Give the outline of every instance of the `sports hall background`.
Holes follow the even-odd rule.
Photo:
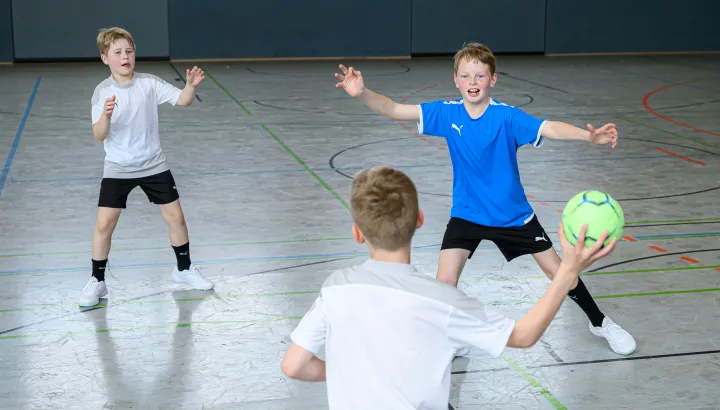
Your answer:
[[[376,0],[350,1],[322,0],[300,1],[276,0],[251,1],[235,0],[125,0],[121,2],[106,0],[0,0],[0,61],[97,59],[98,53],[93,37],[101,27],[122,26],[133,34],[139,46],[138,58],[186,59],[275,58],[361,56],[381,57],[452,53],[468,40],[484,42],[496,53],[544,53],[691,52],[720,50],[720,3],[716,0],[610,0],[594,1],[572,0]]]

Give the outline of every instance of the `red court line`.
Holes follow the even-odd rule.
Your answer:
[[[650,247],[648,248],[664,253],[668,251],[662,248],[657,247],[657,246],[652,245],[647,247]]]
[[[696,264],[697,263],[699,263],[699,261],[695,259],[689,257],[683,256],[681,256],[680,259]]]
[[[622,238],[631,242],[637,242],[637,239],[634,238],[630,236],[624,235],[626,236],[622,236]]]
[[[654,148],[657,150],[670,155],[683,159],[687,161],[699,164],[703,166],[706,166],[707,164],[703,162],[689,158],[673,152],[660,148]]]
[[[719,77],[709,77],[711,78],[698,79],[667,85],[653,90],[644,96],[642,102],[645,108],[654,115],[666,121],[693,130],[715,136],[720,136],[720,134],[686,124],[675,120],[659,113],[652,109],[648,103],[649,97],[661,91],[682,85],[685,85],[693,83],[716,79]]]

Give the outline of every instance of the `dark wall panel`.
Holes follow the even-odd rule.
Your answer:
[[[572,53],[642,52],[699,51],[720,50],[720,25],[717,20],[720,15],[720,3],[716,0],[693,0],[681,2],[666,0],[608,0],[591,2],[574,0],[547,0],[547,33],[546,50],[547,54]]]
[[[413,0],[412,50],[415,54],[438,53],[451,53],[460,49],[465,42],[476,41],[485,44],[494,52],[544,52],[545,0],[509,0],[501,1],[479,0]]]
[[[9,62],[13,61],[13,51],[12,28],[11,0],[0,0],[0,62]]]
[[[82,0],[62,1],[40,0],[13,0],[12,6],[15,54],[16,59],[54,59],[77,58],[95,58],[99,56],[95,39],[100,29],[115,26],[125,28],[132,34],[137,45],[137,57],[169,57],[169,47],[167,0],[124,0],[120,2],[108,0]],[[196,4],[193,10],[199,10]]]
[[[251,1],[204,0],[199,9],[196,2],[187,0],[169,0],[171,52],[172,59],[333,57],[338,56],[409,56],[411,51],[411,0],[383,0],[347,1],[325,0],[301,1],[274,0]]]

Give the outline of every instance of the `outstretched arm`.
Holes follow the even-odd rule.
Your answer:
[[[341,81],[335,85],[338,88],[343,88],[351,96],[359,99],[375,112],[387,118],[396,120],[418,122],[420,121],[419,108],[415,105],[403,104],[397,103],[385,96],[376,93],[366,88],[365,87],[361,72],[351,67],[347,68],[343,65],[338,66],[343,72],[343,74],[336,73],[335,77]]]
[[[587,124],[588,128],[587,130],[582,129],[566,123],[557,121],[547,121],[543,126],[541,134],[544,137],[555,140],[577,140],[590,142],[594,144],[612,144],[612,149],[617,145],[618,133],[615,124],[611,123],[605,125],[599,129],[595,129],[591,124]]]

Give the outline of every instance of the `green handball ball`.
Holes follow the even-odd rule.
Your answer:
[[[588,225],[585,242],[585,247],[591,247],[605,230],[609,234],[603,246],[607,246],[613,238],[621,239],[625,221],[623,211],[619,203],[606,193],[595,190],[588,190],[579,193],[570,199],[563,210],[562,219],[565,237],[572,245],[576,245],[583,223]]]

